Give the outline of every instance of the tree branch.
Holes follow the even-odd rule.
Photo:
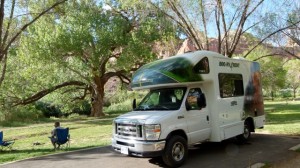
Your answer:
[[[108,72],[103,75],[103,77],[104,81],[108,81],[111,77],[117,76],[123,73],[125,73],[125,70],[120,70],[122,71],[112,72]]]
[[[243,32],[244,25],[248,17],[262,4],[264,0],[260,0],[251,11],[247,14],[248,8],[249,10],[250,0],[248,0],[243,11],[243,13],[238,27],[238,31],[235,34],[233,42],[230,48],[230,52],[229,55],[232,55],[234,52],[236,48],[240,38],[244,31]]]
[[[202,50],[203,48],[202,44],[198,42],[198,38],[196,36],[195,31],[193,31],[191,27],[184,17],[184,15],[183,17],[172,0],[172,3],[171,0],[166,1],[171,8],[176,14],[183,23],[184,26],[185,24],[185,27],[183,27],[188,33],[189,31],[189,34],[192,38],[193,42],[196,44],[197,48],[198,49]]]
[[[283,54],[277,53],[271,53],[273,54],[269,54],[261,56],[253,60],[253,61],[257,61],[263,58],[273,56],[283,56]]]
[[[103,76],[105,73],[106,65],[110,58],[109,56],[106,56],[107,58],[102,57],[101,61],[99,66],[100,76]]]
[[[250,29],[254,27],[260,23],[261,23],[265,20],[261,20],[257,22],[245,29],[242,33],[243,34],[249,30]]]
[[[84,92],[82,96],[73,98],[71,101],[73,102],[77,100],[84,100],[88,93],[89,87],[90,86],[86,86],[84,89]]]
[[[136,20],[137,16],[132,16],[131,20],[127,15],[126,17],[123,13],[127,14],[127,12],[122,10],[120,11],[119,11],[114,8],[112,8],[113,12],[117,13],[118,14],[129,23],[129,27],[127,31],[125,31],[125,33],[129,33],[134,30],[134,29],[137,25],[136,24]]]
[[[221,35],[220,20],[220,13],[218,7],[216,7],[215,13],[216,27],[217,25],[218,35],[218,53],[222,54],[221,51],[221,44],[222,46],[221,41]]]
[[[8,23],[7,25],[5,34],[3,40],[2,39],[1,49],[4,48],[7,38],[9,34],[10,25],[11,25],[13,17],[15,5],[15,0],[13,0],[12,3],[11,11]]]
[[[179,11],[176,7],[174,3],[174,2],[173,0],[173,4],[176,9],[177,12],[178,10],[178,12],[182,17],[185,21],[186,22],[186,26],[191,29],[193,36],[191,37],[195,37],[193,41],[194,41],[194,44],[195,42],[197,46],[199,46],[201,47],[197,49],[204,49],[204,46],[203,48],[201,37],[199,37],[197,31],[195,29],[195,25],[194,27],[191,21],[187,15],[185,11],[179,3],[178,6],[181,12],[179,12]],[[181,14],[182,12],[182,16]]]
[[[300,59],[300,57],[286,49],[282,48],[280,48],[291,56],[297,59]]]
[[[7,54],[5,54],[2,61],[3,61],[3,65],[2,70],[0,81],[0,89],[2,84],[2,83],[5,77],[6,72],[7,60]]]
[[[172,16],[167,13],[151,2],[149,3],[153,6],[158,10],[168,17],[179,25],[179,27],[181,27],[185,33],[189,36],[193,36],[190,34],[191,33],[186,30],[184,25],[176,19],[174,19],[176,18]]]
[[[250,4],[250,0],[247,0],[246,4],[243,10],[241,18],[238,25],[237,31],[235,33],[233,40],[229,49],[227,52],[228,56],[231,57],[239,41],[241,34],[243,30],[243,28],[247,18],[247,12]]]
[[[130,84],[131,81],[130,78],[127,77],[128,77],[122,74],[118,76],[121,81],[121,82],[127,84],[127,85]],[[124,79],[126,79],[124,80]],[[126,80],[126,81],[125,81]]]
[[[62,0],[60,1],[59,1],[54,4],[50,7],[43,11],[31,21],[24,25],[23,26],[12,38],[7,44],[4,50],[3,51],[4,53],[8,51],[8,50],[11,45],[22,32],[29,26],[35,22],[42,16],[49,11],[59,5],[65,2],[66,1],[68,0]],[[2,59],[1,56],[2,57],[0,54],[0,60]]]
[[[294,25],[289,25],[285,27],[284,27],[273,32],[268,35],[264,38],[250,50],[245,54],[244,58],[246,58],[254,49],[260,45],[267,39],[277,33],[284,30],[289,28],[293,26]],[[300,23],[300,22],[299,20],[296,24]]]
[[[42,98],[48,94],[53,92],[54,91],[64,87],[71,86],[82,86],[86,85],[85,83],[78,81],[68,81],[50,88],[48,89],[43,90],[27,98],[15,103],[14,106],[20,105],[24,105],[32,103]]]
[[[228,42],[228,38],[230,38],[229,34],[234,23],[238,18],[239,14],[238,16],[239,10],[237,9],[232,17],[231,21],[230,22],[228,28],[227,25],[224,33],[225,34],[227,35],[224,35],[222,39],[220,37],[220,45],[223,44],[224,39],[226,42],[227,40],[227,50],[226,47],[222,53],[224,56],[226,51],[227,53],[226,49],[227,51],[229,47],[228,48],[229,43]],[[224,13],[223,15],[225,16]],[[223,18],[225,18],[224,16]]]
[[[225,43],[225,47],[224,52],[225,50],[225,56],[229,55],[228,54],[228,32],[226,23],[225,18],[224,10],[223,9],[223,5],[221,0],[218,0],[218,6],[221,14],[222,20],[223,28],[225,35],[224,33]],[[221,43],[222,45],[222,42]]]
[[[260,0],[256,6],[246,15],[246,18],[248,18],[258,7],[262,4],[264,0]]]
[[[294,41],[300,48],[300,39],[298,39],[294,36],[284,31],[282,31],[282,33],[289,37],[291,40],[292,38],[293,43]]]
[[[33,12],[27,12],[29,13],[25,13],[17,15],[14,16],[14,19],[19,17],[24,16],[37,15],[41,13]],[[48,12],[48,14],[52,14],[55,12]]]
[[[208,36],[207,36],[208,34],[207,29],[207,25],[205,17],[205,9],[203,4],[203,0],[200,0],[200,7],[202,19],[204,30],[205,34],[204,32],[205,36],[206,46],[206,50],[209,50],[209,45]]]
[[[70,93],[68,92],[73,92],[79,90],[83,90],[88,86],[82,87],[77,86],[79,87],[75,87],[73,88],[67,89],[63,92],[61,93],[63,94]]]
[[[4,9],[5,3],[4,5],[5,1],[6,0],[1,0],[1,2],[0,6],[1,4],[0,9],[0,36],[1,44],[0,43],[1,47],[3,42],[2,39],[3,24],[4,20]],[[0,61],[1,61],[3,56],[2,55],[2,48],[0,48]]]
[[[79,71],[72,68],[68,66],[65,67],[78,75],[82,78],[86,80],[88,82],[90,82],[90,79],[87,77],[86,77],[79,72]]]

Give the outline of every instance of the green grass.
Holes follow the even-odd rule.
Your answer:
[[[15,139],[15,143],[12,151],[5,149],[0,152],[0,163],[8,162],[38,156],[55,153],[63,152],[67,150],[62,150],[54,151],[51,143],[48,137],[50,133],[53,128],[53,123],[47,123],[43,124],[37,124],[29,126],[24,127],[4,128],[0,128],[4,133],[4,139],[7,140],[11,139]],[[84,121],[62,121],[61,124],[64,127],[69,127],[70,129],[71,141],[69,150],[76,150],[86,148],[103,146],[111,144],[112,119],[95,119]],[[36,142],[43,144],[41,145],[35,146],[32,144]]]
[[[270,101],[266,101],[265,104],[266,124],[264,128],[265,129],[259,130],[258,128],[257,132],[266,132],[274,134],[294,135],[299,136],[300,134],[300,101],[279,101],[281,102],[276,101],[272,102]]]

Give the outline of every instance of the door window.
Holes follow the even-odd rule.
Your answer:
[[[186,106],[188,110],[200,110],[204,107],[206,106],[205,97],[200,88],[192,88],[194,89],[190,89],[186,102]]]

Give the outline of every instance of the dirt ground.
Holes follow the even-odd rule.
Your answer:
[[[281,163],[275,163],[271,165],[271,168],[300,168],[300,152],[299,154],[293,157],[289,160],[280,162]]]

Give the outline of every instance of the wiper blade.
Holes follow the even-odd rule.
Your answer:
[[[171,110],[174,108],[170,108],[162,105],[154,105],[156,106],[147,107],[149,106],[146,107],[140,106],[133,110],[136,111],[145,111],[160,110]]]
[[[145,109],[140,108],[136,108],[132,111],[145,111]]]

